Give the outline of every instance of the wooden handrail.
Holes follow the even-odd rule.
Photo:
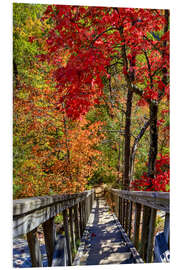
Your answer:
[[[105,189],[105,196],[109,198],[111,202],[112,208],[129,237],[131,240],[131,235],[133,230],[132,240],[136,248],[139,252],[142,258],[146,262],[151,262],[152,260],[153,251],[155,250],[154,245],[154,235],[156,224],[156,219],[157,209],[165,212],[164,230],[162,233],[161,241],[164,238],[166,247],[168,247],[169,243],[169,192],[160,192],[132,191],[112,189]],[[162,261],[161,254],[155,254],[155,256],[159,257],[159,260],[156,257],[155,261]],[[164,261],[168,262],[170,260],[163,255]],[[156,252],[159,252],[159,248],[156,247]],[[140,232],[141,234],[141,243],[140,240]],[[169,254],[169,249],[167,253]],[[156,238],[156,242],[158,241]]]
[[[131,191],[123,190],[111,189],[111,191],[118,195],[120,197],[127,200],[147,206],[155,209],[164,211],[168,213],[169,213],[169,192],[160,192],[142,191]]]
[[[13,236],[15,237],[26,234],[30,251],[32,266],[34,267],[38,267],[42,266],[41,254],[40,253],[39,243],[36,235],[38,226],[42,224],[45,240],[47,254],[48,260],[48,266],[52,266],[53,255],[55,247],[55,240],[56,238],[54,226],[54,217],[60,213],[64,214],[63,215],[63,220],[65,233],[66,243],[66,248],[68,260],[68,265],[72,265],[72,248],[76,248],[75,244],[82,234],[91,211],[94,198],[94,189],[79,193],[37,197],[28,198],[16,200],[13,201]],[[73,243],[73,247],[71,247],[71,243]]]

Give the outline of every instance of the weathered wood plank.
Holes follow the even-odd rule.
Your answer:
[[[74,208],[75,222],[75,232],[76,240],[80,239],[80,225],[79,220],[78,209],[78,205],[75,205]]]
[[[136,248],[137,249],[138,249],[139,243],[139,232],[140,226],[141,210],[141,205],[137,203],[135,205],[135,216],[134,231],[134,245]]]
[[[153,243],[154,245],[154,235],[156,223],[156,218],[157,210],[152,208],[151,210],[151,214],[149,226],[148,244],[147,249],[146,262],[149,263],[152,261]]]
[[[68,219],[67,210],[66,208],[63,212],[63,220],[65,232],[66,242],[68,257],[68,265],[71,266],[72,264],[72,256],[71,247],[69,233],[69,228]]]
[[[89,190],[79,193],[71,194],[57,195],[47,196],[43,196],[27,198],[23,199],[13,200],[13,216],[19,216],[17,215],[27,214],[39,209],[50,206],[56,203],[58,203],[67,202],[67,205],[69,200],[80,198],[84,199],[83,198],[90,195],[95,190]]]
[[[71,240],[72,247],[74,250],[75,252],[76,250],[75,235],[74,228],[74,221],[73,214],[72,210],[74,209],[70,208],[69,209],[69,220],[70,226]]]
[[[125,210],[125,229],[126,233],[128,233],[129,219],[129,201],[126,201]]]
[[[28,233],[27,236],[27,240],[30,252],[32,267],[40,267],[44,266],[42,264],[42,257],[41,255],[39,242],[37,238],[37,229],[34,229],[34,230]]]
[[[44,233],[45,242],[47,255],[48,261],[48,266],[51,266],[52,262],[54,249],[55,243],[55,231],[54,222],[54,218],[52,218],[48,220],[44,223],[42,225]]]
[[[155,209],[164,211],[168,213],[169,213],[169,192],[159,192],[141,191],[128,191],[124,190],[110,189],[110,192],[113,192],[119,195],[121,198],[135,202]]]
[[[141,243],[140,254],[143,259],[146,260],[147,254],[148,240],[149,230],[149,226],[151,215],[151,208],[150,208],[146,206],[144,206],[143,209],[143,215],[142,228],[141,239]]]
[[[13,218],[13,236],[15,237],[19,235],[25,234],[31,231],[49,219],[55,216],[60,213],[65,209],[69,208],[77,204],[81,201],[84,200],[85,196],[90,196],[91,192],[84,194],[82,195],[84,196],[79,196],[79,197],[64,201],[53,203],[55,204],[33,210],[33,212],[28,212],[21,215],[14,215]]]
[[[82,210],[82,200],[79,204],[79,210],[80,224],[80,235],[82,238],[83,232],[83,223]]]
[[[164,233],[165,239],[168,245],[169,248],[169,236],[170,226],[169,215],[170,214],[166,213],[165,218],[164,229]]]
[[[131,240],[131,235],[132,221],[132,212],[133,202],[130,201],[129,206],[129,214],[128,221],[129,219],[129,224],[128,227],[129,225],[128,230],[128,236]]]
[[[119,220],[122,225],[122,199],[123,198],[119,197]]]

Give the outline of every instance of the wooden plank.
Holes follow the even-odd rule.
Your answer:
[[[73,206],[83,200],[85,195],[66,201],[58,202],[60,203],[55,203],[52,205],[39,209],[39,208],[35,210],[32,212],[28,212],[28,214],[24,214],[16,216],[13,216],[13,236],[15,237],[19,235],[25,234],[31,231],[49,219],[52,218],[63,211],[65,209]],[[90,196],[91,193],[90,193],[86,196]]]
[[[86,226],[86,220],[85,213],[86,215],[85,210],[85,200],[83,200],[82,203],[82,213],[83,227],[83,232]]]
[[[153,246],[154,244],[154,235],[156,223],[156,218],[157,210],[152,208],[151,210],[151,214],[149,226],[148,244],[147,249],[146,262],[149,263],[152,261]]]
[[[122,211],[122,225],[124,228],[125,224],[125,213],[126,215],[125,210],[125,205],[126,203],[124,198],[122,201],[122,208],[123,206]]]
[[[47,255],[48,261],[48,266],[51,266],[52,262],[54,249],[55,243],[55,231],[54,222],[54,218],[52,218],[48,220],[44,223],[42,225],[44,233],[45,242]]]
[[[122,199],[123,198],[119,197],[120,211],[120,222],[122,225],[123,221],[123,208]]]
[[[70,208],[69,209],[69,220],[70,226],[71,240],[72,247],[74,250],[75,252],[76,250],[75,235],[74,228],[73,214],[72,210],[74,209]]]
[[[75,205],[74,208],[75,222],[75,232],[76,240],[80,239],[80,226],[79,222],[78,209],[78,205]]]
[[[79,205],[79,209],[80,223],[80,235],[82,238],[83,232],[83,226],[82,213],[82,202],[80,202]]]
[[[114,219],[116,222],[117,227],[120,229],[122,237],[123,237],[126,243],[127,247],[129,247],[130,250],[135,261],[135,263],[144,263],[137,250],[133,245],[131,241],[127,235],[124,229],[120,223],[117,218],[114,218]]]
[[[125,228],[126,234],[128,232],[129,220],[129,201],[126,201],[125,210],[125,214],[126,212],[125,217]]]
[[[166,239],[166,241],[169,249],[169,238],[170,224],[169,215],[167,212],[165,215],[164,231],[165,241]]]
[[[128,216],[129,222],[129,224],[128,227],[129,225],[128,230],[128,236],[131,240],[131,235],[132,221],[132,212],[133,202],[130,201],[129,206],[129,218]]]
[[[83,198],[90,195],[93,191],[94,190],[90,190],[79,193],[71,194],[57,195],[47,196],[43,196],[27,198],[23,199],[13,200],[13,216],[16,216],[24,214],[28,214],[32,212],[33,211],[38,210],[42,208],[50,206],[56,203],[60,203],[79,198]]]
[[[134,245],[136,248],[137,250],[139,246],[139,232],[140,226],[141,210],[141,205],[137,203],[135,205],[135,216],[134,231]]]
[[[169,192],[159,192],[141,191],[128,191],[124,190],[110,189],[110,191],[115,193],[122,197],[124,199],[132,201],[155,209],[164,211],[168,213],[169,213]]]
[[[42,264],[42,259],[41,255],[39,242],[37,238],[37,229],[34,229],[34,230],[28,233],[27,234],[27,240],[30,252],[32,267],[40,267],[44,266]]]
[[[149,226],[151,214],[151,208],[150,208],[146,206],[144,206],[143,209],[143,215],[142,228],[141,239],[141,243],[140,254],[143,259],[146,260],[147,254],[148,240],[149,230]]]
[[[68,265],[71,266],[72,264],[72,256],[71,247],[69,233],[69,228],[68,219],[67,210],[66,208],[63,212],[63,220],[65,232],[66,242],[67,249],[68,259]]]

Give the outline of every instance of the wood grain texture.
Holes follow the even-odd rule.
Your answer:
[[[169,196],[170,198],[169,192],[159,192],[141,191],[128,191],[124,190],[110,189],[110,192],[113,192],[122,198],[128,200],[150,207],[155,209],[164,211],[168,213],[169,213]]]
[[[31,231],[37,227],[41,224],[45,222],[49,219],[52,218],[63,211],[63,210],[67,209],[76,205],[87,197],[89,197],[93,191],[92,190],[85,192],[77,194],[79,195],[74,196],[75,194],[69,196],[66,196],[66,200],[62,200],[63,196],[52,196],[51,200],[49,198],[46,201],[46,196],[39,199],[39,197],[33,198],[20,200],[16,200],[12,203],[14,203],[13,224],[13,236],[15,237],[19,235],[25,234]],[[31,212],[30,210],[30,206],[32,206]],[[36,198],[37,198],[37,202],[36,203]],[[32,204],[33,201],[33,206]]]

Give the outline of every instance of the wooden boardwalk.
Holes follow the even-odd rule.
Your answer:
[[[104,199],[100,199],[94,201],[93,207],[85,230],[76,256],[73,265],[92,265],[115,264],[125,264],[134,263],[134,259],[129,244],[125,240],[121,231],[121,226],[117,226],[119,222],[114,214],[110,210],[106,203]]]
[[[93,189],[79,193],[37,197],[21,199],[13,201],[13,236],[15,241],[17,237],[24,236],[27,240],[25,244],[29,251],[27,255],[26,249],[23,243],[15,243],[13,260],[16,267],[27,267],[27,263],[33,267],[52,266],[91,265],[119,264],[148,263],[153,261],[158,262],[170,262],[169,241],[169,193],[165,192],[139,192],[123,190],[109,189],[105,191],[99,190],[95,194],[95,190]],[[157,211],[164,211],[164,230],[155,236],[156,220]],[[63,216],[63,235],[56,233],[54,219],[61,212]],[[38,230],[41,225],[44,242],[44,248],[40,244]],[[103,198],[95,199],[98,196],[105,196],[106,200],[113,206],[112,212]],[[80,240],[80,245],[75,257],[73,251],[76,250],[76,245]],[[129,237],[133,240],[133,245],[129,238]],[[144,240],[140,242],[140,237]]]

